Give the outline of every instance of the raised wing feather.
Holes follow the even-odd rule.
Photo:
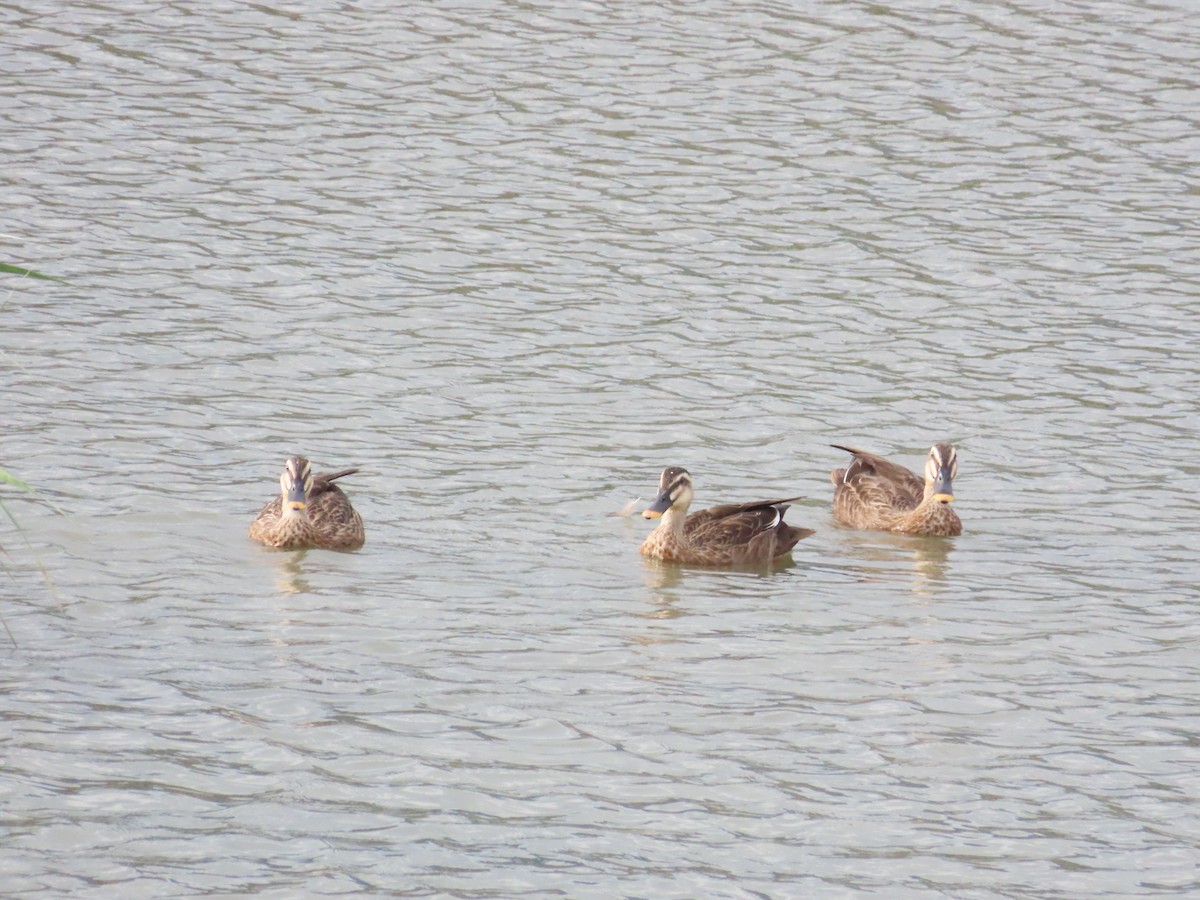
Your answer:
[[[852,454],[854,458],[842,473],[840,480],[845,483],[852,483],[861,478],[875,477],[895,485],[896,489],[905,492],[913,498],[913,507],[923,500],[924,481],[908,468],[875,454],[840,445],[831,445]]]

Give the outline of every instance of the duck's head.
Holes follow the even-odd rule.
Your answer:
[[[925,496],[945,505],[954,501],[953,480],[957,475],[957,457],[955,448],[950,443],[937,443],[931,449],[925,467]]]
[[[673,466],[663,470],[660,480],[659,494],[643,512],[644,518],[658,518],[669,510],[675,509],[685,513],[693,498],[693,490],[690,474],[685,468]]]
[[[312,490],[313,476],[309,461],[301,456],[293,456],[287,460],[280,478],[283,516],[304,515],[307,507],[307,499]]]

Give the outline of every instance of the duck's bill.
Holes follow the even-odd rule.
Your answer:
[[[934,485],[934,490],[932,495],[932,499],[937,502],[946,504],[954,502],[954,498],[951,478],[948,472],[941,471]]]
[[[290,486],[285,503],[286,508],[295,511],[300,511],[306,509],[306,499],[303,484],[299,483],[295,483]]]
[[[954,489],[950,484],[950,473],[943,469],[942,472],[937,472],[937,481],[934,482],[934,496],[930,499],[934,499],[938,503],[954,503]]]
[[[672,505],[672,501],[669,490],[661,492],[642,513],[644,517],[650,519],[657,518],[670,509]]]

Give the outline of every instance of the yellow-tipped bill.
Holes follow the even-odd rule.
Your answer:
[[[643,512],[644,517],[650,519],[657,518],[671,508],[673,504],[670,487],[660,493]]]
[[[298,512],[306,509],[306,497],[303,482],[297,480],[292,482],[288,487],[287,495],[284,504],[287,509]]]
[[[952,476],[950,467],[941,467],[937,472],[937,476],[933,486],[933,491],[930,498],[936,502],[947,504],[953,502],[954,498],[952,487]]]

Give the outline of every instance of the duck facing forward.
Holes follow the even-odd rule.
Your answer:
[[[923,480],[907,468],[874,454],[839,445],[831,445],[854,455],[848,467],[831,470],[830,479],[835,486],[833,509],[835,520],[854,528],[890,531],[919,536],[956,536],[962,533],[962,523],[950,505],[954,500],[952,483],[957,474],[957,457],[955,448],[946,442],[933,445],[926,461]]]
[[[642,555],[672,562],[696,565],[718,566],[767,564],[789,552],[799,540],[813,534],[813,530],[791,526],[783,521],[787,503],[800,497],[711,507],[688,516],[688,509],[694,496],[690,473],[682,467],[668,467],[662,472],[659,494],[643,513],[646,518],[661,517],[661,521],[640,546]]]
[[[313,474],[309,461],[301,456],[293,456],[287,460],[280,478],[280,494],[266,504],[249,527],[249,537],[269,547],[284,550],[316,549],[353,550],[361,547],[365,539],[363,521],[344,492],[332,481],[358,472],[359,468],[351,468],[332,473]]]

